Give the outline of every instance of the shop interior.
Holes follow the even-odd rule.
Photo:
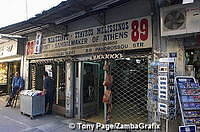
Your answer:
[[[0,94],[3,95],[10,94],[11,92],[12,86],[11,86],[12,84],[12,80],[15,74],[15,72],[19,72],[20,74],[20,61],[14,61],[16,62],[0,63]]]

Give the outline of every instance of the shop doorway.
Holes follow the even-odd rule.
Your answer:
[[[93,120],[91,117],[94,115],[98,116],[100,110],[101,111],[103,112],[103,108],[101,102],[100,104],[99,94],[102,93],[103,89],[104,88],[100,87],[100,76],[101,72],[100,71],[100,67],[101,63],[95,62],[83,62],[82,65],[82,69],[81,67],[82,72],[81,79],[82,77],[82,82],[81,89],[82,93],[81,112],[81,117],[89,120]]]
[[[43,90],[43,75],[45,71],[47,71],[49,75],[54,81],[55,86],[53,111],[54,112],[61,115],[65,115],[66,112],[65,105],[66,98],[65,93],[65,88],[66,84],[65,80],[66,72],[65,66],[65,62],[55,63],[55,62],[53,63],[34,63],[30,65],[30,76],[29,81],[30,79],[29,88],[29,89],[42,90]]]
[[[186,74],[186,75],[190,76],[194,76],[199,83],[200,83],[200,49],[196,49],[198,48],[194,49],[186,49],[185,54],[185,62],[186,68],[185,66]]]
[[[12,85],[12,80],[15,75],[16,72],[19,72],[20,75],[20,61],[15,61],[17,62],[8,63],[8,88],[7,86],[8,90],[7,89],[8,93],[9,95],[11,93]]]
[[[66,94],[65,96],[66,90],[66,84],[65,77],[66,79],[65,75],[66,77],[65,63],[63,62],[64,63],[59,63],[57,64],[56,73],[56,90],[55,95],[56,93],[55,99],[55,103],[53,109],[54,107],[54,112],[59,113],[57,114],[65,115],[66,110],[65,106],[66,102]]]

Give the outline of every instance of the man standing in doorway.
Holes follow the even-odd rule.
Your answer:
[[[54,86],[54,80],[48,76],[48,72],[46,72],[43,74],[44,82],[44,86],[43,90],[45,94],[45,110],[47,114],[51,114],[52,113],[53,101],[53,96],[55,87]],[[47,106],[48,104],[48,108],[47,110]]]
[[[12,91],[9,99],[5,107],[7,107],[11,106],[11,103],[14,98],[24,87],[24,80],[23,80],[21,76],[20,78],[18,71],[17,73],[16,71],[15,76],[12,80]]]

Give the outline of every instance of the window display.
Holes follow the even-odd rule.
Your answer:
[[[0,85],[8,84],[7,83],[7,70],[8,68],[7,63],[0,63]]]

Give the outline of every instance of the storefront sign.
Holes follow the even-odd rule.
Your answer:
[[[34,50],[35,55],[36,54],[41,53],[41,49],[42,39],[42,33],[41,32],[37,32],[36,35],[35,45]]]
[[[27,55],[31,55],[34,54],[35,41],[28,41],[26,44],[26,53]]]
[[[17,41],[11,40],[8,41],[4,43],[0,44],[0,58],[5,57],[7,57],[17,55],[18,44]]]
[[[113,53],[115,54],[103,54],[95,55],[91,57],[91,60],[96,60],[109,59],[118,59],[123,57],[124,56],[120,53],[116,54],[118,53]]]
[[[60,51],[65,51],[66,56],[67,55],[72,55],[85,54],[92,53],[105,52],[112,51],[129,50],[134,49],[151,48],[152,46],[152,31],[151,18],[152,17],[148,16],[147,17],[137,18],[129,20],[119,22],[103,26],[95,27],[79,31],[71,32],[69,32],[67,36],[58,35],[45,38],[43,38],[43,46],[42,51],[43,53],[55,51],[59,52]]]

